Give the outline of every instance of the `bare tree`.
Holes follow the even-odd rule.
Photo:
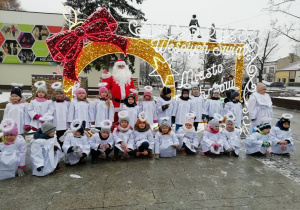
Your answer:
[[[280,1],[273,0],[269,0],[268,7],[264,9],[272,13],[281,13],[293,18],[296,22],[293,21],[287,24],[282,25],[278,25],[278,20],[273,20],[272,25],[273,29],[283,35],[296,42],[300,42],[300,37],[296,35],[299,34],[300,29],[299,26],[300,16],[292,13],[290,12],[290,8],[291,8],[295,5],[296,1],[294,0],[278,0]]]
[[[140,84],[144,86],[147,85],[148,85],[152,86],[161,81],[155,76],[149,76],[150,73],[154,70],[152,66],[145,61],[143,60],[141,60],[140,67]]]
[[[3,10],[21,10],[20,2],[17,0],[1,0],[0,3],[0,9]]]

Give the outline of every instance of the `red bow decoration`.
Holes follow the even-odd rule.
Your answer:
[[[104,8],[98,10],[92,14],[84,21],[82,25],[78,27],[73,30],[64,31],[53,35],[46,39],[46,43],[51,55],[54,60],[60,62],[64,62],[63,77],[76,81],[79,81],[75,71],[76,65],[76,61],[80,54],[84,46],[84,39],[93,42],[102,42],[108,44],[113,44],[121,50],[126,54],[128,44],[128,40],[124,37],[114,34],[116,32],[118,25],[116,21],[110,13]]]

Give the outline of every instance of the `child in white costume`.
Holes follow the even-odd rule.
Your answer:
[[[218,89],[214,89],[216,90],[213,90],[213,96],[209,99],[206,100],[206,112],[210,120],[214,118],[214,114],[216,113],[222,116],[224,115],[223,105],[221,101],[220,100],[220,91]]]
[[[198,126],[199,122],[202,122],[206,117],[206,106],[204,98],[200,94],[200,89],[198,85],[198,83],[193,83],[192,81],[192,94],[191,98],[195,105],[195,114],[196,118],[194,124],[195,130],[197,131]]]
[[[150,126],[147,122],[146,119],[146,114],[145,112],[141,112],[137,121],[134,127],[134,129],[130,136],[130,139],[128,144],[128,148],[132,148],[134,149],[133,154],[138,157],[141,156],[147,156],[151,158],[155,155],[153,154],[154,146],[154,141]]]
[[[89,155],[90,151],[90,146],[88,142],[88,134],[85,133],[85,121],[75,120],[74,120],[71,125],[72,129],[71,130],[66,132],[66,135],[63,142],[63,150],[65,154],[65,163],[68,164],[73,165],[79,163],[85,163],[85,158]]]
[[[109,161],[110,159],[109,155],[113,150],[114,145],[114,141],[110,131],[112,124],[113,123],[109,120],[104,120],[101,124],[100,131],[99,131],[92,136],[89,141],[90,147],[91,149],[92,163],[95,164],[98,162],[99,155],[101,159],[105,159]]]
[[[238,157],[241,146],[241,141],[240,134],[235,128],[235,126],[234,117],[229,117],[234,115],[227,114],[226,117],[226,122],[225,120],[226,127],[221,132],[221,134],[223,134],[225,138],[224,145],[225,152],[229,152],[228,153],[231,158],[232,155],[236,157]],[[227,104],[230,103],[229,101]]]
[[[40,81],[35,83],[35,86],[37,86],[37,90],[36,94],[35,99],[30,101],[30,103],[28,107],[28,113],[31,119],[31,123],[29,124],[32,126],[32,130],[35,131],[40,128],[42,124],[40,120],[39,119],[44,116],[53,116],[54,110],[51,100],[47,100],[46,95],[47,97],[47,90],[44,81]]]
[[[175,102],[173,98],[171,96],[171,89],[169,88],[170,87],[164,86],[160,93],[160,97],[157,100],[156,109],[157,107],[158,118],[158,122],[159,126],[161,124],[160,119],[164,117],[168,117],[169,119],[168,124],[170,125],[172,124],[170,116],[172,116],[172,114]]]
[[[186,119],[186,115],[189,113],[195,114],[195,105],[191,98],[189,96],[189,91],[191,87],[191,85],[187,84],[186,83],[183,87],[181,95],[177,100],[175,103],[175,104],[172,115],[172,124],[176,123],[176,127],[175,130],[177,131],[181,126],[185,124]]]
[[[69,97],[65,97],[64,94],[64,90],[60,87],[56,88],[54,88],[55,90],[55,95],[56,96],[52,97],[52,104],[54,111],[52,124],[56,127],[56,134],[58,142],[61,146],[62,148],[63,142],[60,141],[60,137],[63,136],[67,129],[69,128],[70,124],[71,123],[67,122],[67,117],[70,104],[70,100]]]
[[[150,86],[145,86],[144,88],[145,90],[143,96],[143,100],[140,100],[139,103],[139,113],[143,111],[146,113],[147,122],[152,126],[153,124],[157,122],[157,118],[156,105],[154,99],[153,101],[152,92],[153,88]]]
[[[179,142],[175,133],[173,132],[171,127],[169,123],[169,118],[165,117],[160,119],[161,123],[158,131],[155,136],[155,158],[158,159],[160,158],[158,157],[172,157],[176,156],[176,148],[180,147],[179,146]]]
[[[184,155],[191,154],[196,154],[196,149],[197,149],[199,145],[199,141],[197,133],[195,130],[195,128],[193,127],[195,115],[193,113],[189,113],[186,115],[186,119],[184,125],[178,130],[177,134],[176,134],[179,141],[180,154]]]
[[[270,153],[272,144],[273,138],[269,133],[270,133],[271,126],[268,118],[263,118],[262,120],[261,118],[261,123],[256,128],[256,132],[255,132],[250,135],[246,137],[246,144],[245,142],[246,150],[246,154],[266,154],[268,155]]]
[[[136,102],[136,95],[135,97],[134,93],[130,93],[126,99],[125,98],[125,102],[122,107],[122,110],[126,110],[129,114],[129,125],[133,128],[137,120],[139,111],[139,107]]]
[[[101,124],[103,120],[108,120],[113,121],[114,119],[114,107],[112,102],[108,97],[108,90],[105,86],[108,84],[106,83],[100,83],[99,86],[99,97],[95,102],[93,105],[93,112],[95,124],[95,127],[101,127]]]
[[[230,112],[234,114],[235,118],[235,126],[241,127],[243,119],[243,114],[241,101],[240,103],[239,98],[240,94],[237,92],[233,92],[231,95],[231,101],[227,102],[225,105],[225,106],[224,110],[226,114],[230,113]]]
[[[7,104],[4,112],[4,116],[3,119],[9,118],[13,120],[17,125],[18,129],[18,133],[19,135],[23,135],[25,131],[27,131],[31,129],[30,124],[30,118],[27,111],[28,104],[25,100],[25,98],[22,94],[22,87],[21,89],[22,84],[11,84],[15,86],[14,87],[11,91],[10,99],[10,103]]]
[[[37,130],[37,131],[34,135],[34,139],[31,143],[30,163],[33,175],[40,176],[45,176],[51,173],[55,170],[56,171],[60,171],[63,169],[59,165],[59,160],[63,157],[63,153],[59,144],[55,136],[55,126],[48,122],[42,124],[41,128]]]
[[[251,121],[250,132],[254,132],[254,130],[255,126],[259,125],[261,120],[261,119],[266,117],[271,118],[273,117],[272,102],[270,96],[266,92],[266,86],[262,83],[258,83],[256,88],[256,92],[252,93],[251,95],[248,102],[249,103],[248,107],[249,113],[249,117]]]
[[[219,121],[222,121],[222,119],[215,116],[214,114],[214,119],[211,120],[205,127],[205,129],[202,136],[201,145],[201,154],[204,155],[208,154],[209,153],[220,154],[225,151],[224,150],[223,147],[225,142],[225,138],[221,133],[219,128],[220,124]]]
[[[76,98],[73,99],[70,105],[68,115],[68,122],[72,123],[71,122],[76,119],[79,119],[86,122],[86,129],[89,129],[90,127],[90,123],[94,123],[93,111],[92,106],[88,101],[87,98],[87,94],[84,88],[78,88],[75,92]]]
[[[128,144],[130,136],[132,132],[132,128],[129,124],[129,113],[125,110],[118,112],[119,121],[119,125],[116,126],[112,135],[113,135],[114,143],[115,143],[114,152],[114,156],[113,160],[117,160],[119,152],[123,153],[122,154],[122,158],[124,159],[128,158],[128,155],[132,155],[133,148],[128,148]]]
[[[272,147],[272,153],[289,155],[290,152],[294,152],[295,150],[295,146],[293,140],[292,133],[290,127],[290,120],[293,116],[290,114],[283,114],[282,117],[271,130],[270,134],[273,138]]]
[[[2,122],[1,126],[1,130],[3,130],[3,137],[0,137],[0,180],[2,180],[15,177],[15,175],[21,176],[25,175],[23,169],[25,168],[26,158],[26,151],[27,147],[26,143],[24,139],[21,135],[18,135],[18,131],[17,124],[8,118]]]

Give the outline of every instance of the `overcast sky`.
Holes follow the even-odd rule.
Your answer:
[[[164,24],[187,25],[191,18],[192,14],[196,14],[199,21],[200,26],[209,27],[213,22],[216,27],[243,28],[263,31],[270,28],[270,20],[277,18],[282,23],[296,20],[281,14],[270,14],[262,9],[268,6],[267,5],[268,0],[145,0],[143,4],[136,7],[140,9],[146,14],[147,22],[151,23]],[[62,4],[63,0],[20,0],[22,8],[27,11],[54,13],[62,13],[63,4]],[[276,59],[287,56],[289,52],[292,52],[291,45],[295,44],[282,36],[279,39],[280,48],[272,58],[272,59]],[[296,3],[290,11],[295,14],[300,14],[300,0],[296,0]]]

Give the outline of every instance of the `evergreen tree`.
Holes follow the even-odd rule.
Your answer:
[[[99,8],[106,8],[111,14],[118,22],[123,22],[118,24],[118,29],[116,34],[123,36],[131,37],[133,36],[130,32],[128,26],[128,20],[124,15],[137,19],[141,20],[145,20],[145,14],[140,10],[129,4],[129,2],[135,2],[138,4],[142,4],[144,0],[67,0],[63,5],[69,6],[73,8],[77,11],[79,18],[85,19]],[[114,64],[114,61],[118,59],[117,54],[108,55],[95,59],[89,66],[85,67],[84,72],[90,71],[92,66],[94,66],[96,70],[100,71],[102,69],[107,69]],[[131,55],[128,55],[124,58],[122,53],[121,58],[127,62],[130,70],[134,73],[135,69],[134,68],[135,57]]]

